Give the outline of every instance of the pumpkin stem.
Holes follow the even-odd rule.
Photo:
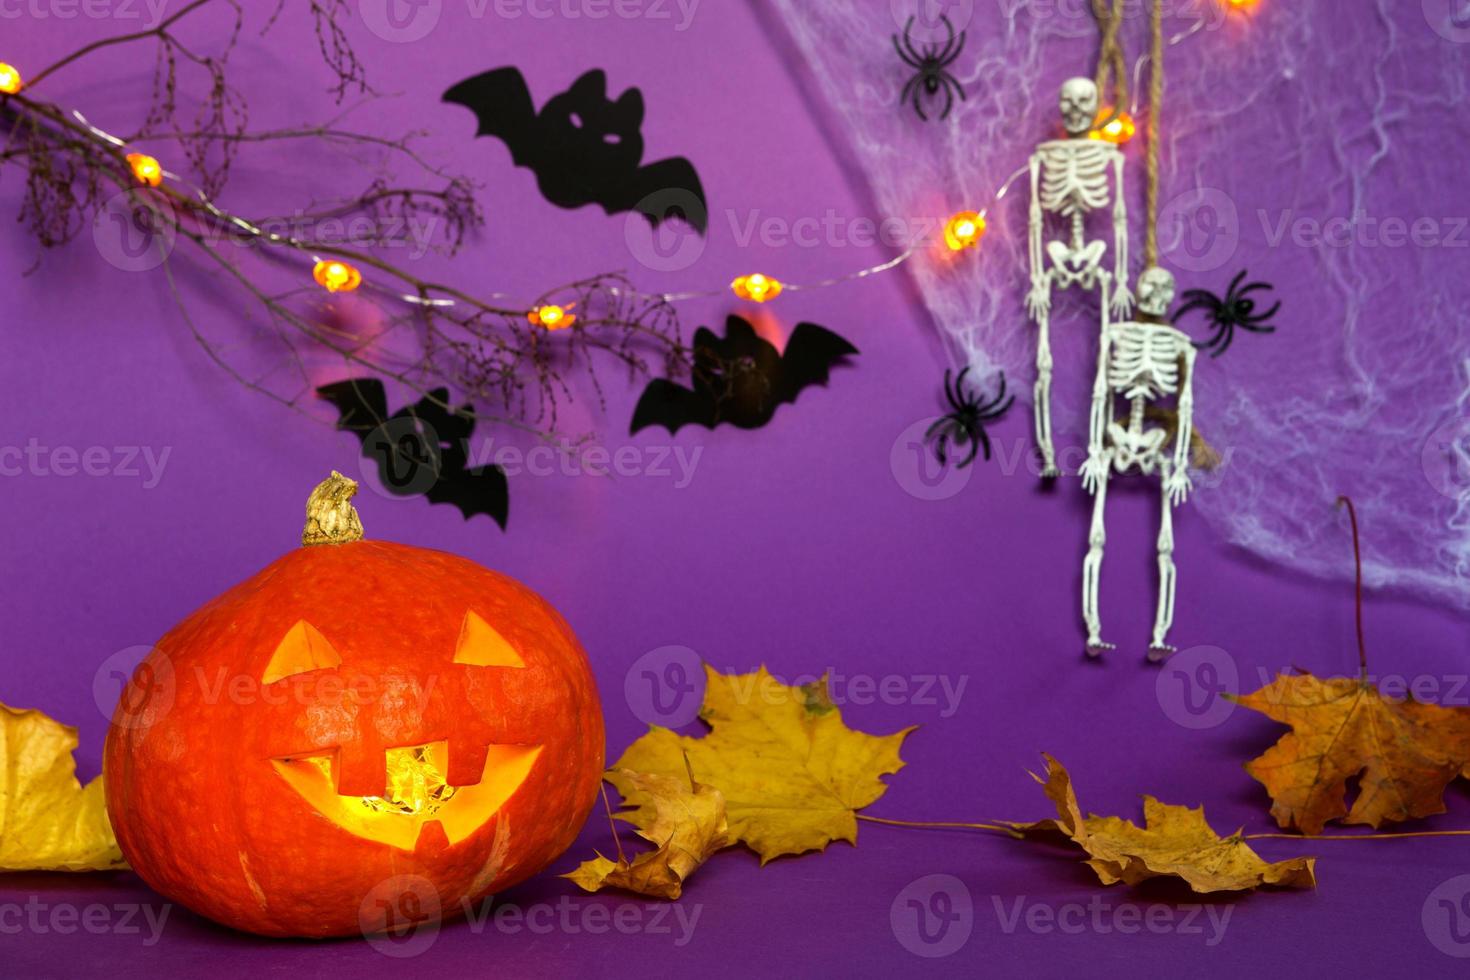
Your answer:
[[[306,507],[307,520],[302,535],[302,545],[342,544],[359,541],[365,536],[358,513],[349,501],[357,492],[358,484],[334,470],[328,479],[319,484],[310,494]]]

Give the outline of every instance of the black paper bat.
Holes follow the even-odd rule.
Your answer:
[[[723,423],[751,430],[768,424],[781,404],[794,403],[805,387],[827,384],[831,369],[859,351],[840,335],[812,323],[800,323],[791,334],[784,355],[756,333],[750,322],[733,315],[728,320],[724,339],[701,327],[694,337],[693,390],[663,378],[649,383],[636,407],[631,429],[634,433],[653,425],[662,425],[675,434],[683,425],[694,424],[712,429]]]
[[[516,165],[528,168],[536,175],[541,192],[552,203],[569,210],[597,203],[610,215],[634,211],[644,214],[655,228],[669,217],[681,217],[703,235],[708,225],[708,207],[699,176],[687,158],[675,157],[643,165],[644,143],[641,132],[645,109],[641,91],[632,87],[615,101],[608,100],[606,74],[600,70],[587,71],[564,93],[553,96],[538,115],[525,79],[516,67],[504,67],[475,76],[449,88],[442,100],[472,109],[478,120],[477,136],[491,136],[504,140]]]
[[[446,409],[448,389],[436,389],[416,404],[389,415],[384,384],[376,378],[359,378],[317,388],[317,395],[331,403],[339,412],[338,429],[354,433],[361,440],[364,457],[376,461],[382,486],[397,497],[425,496],[432,504],[454,504],[467,520],[478,514],[487,514],[504,530],[508,517],[508,487],[505,473],[496,465],[468,468],[468,443],[476,424],[471,417]]]

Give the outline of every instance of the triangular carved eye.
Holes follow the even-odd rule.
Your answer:
[[[267,685],[284,678],[315,670],[326,669],[340,666],[341,658],[326,638],[314,627],[304,620],[299,620],[288,632],[276,649],[262,677],[262,682]]]
[[[497,631],[472,610],[465,615],[454,659],[454,663],[486,667],[525,668],[525,662],[513,646]]]

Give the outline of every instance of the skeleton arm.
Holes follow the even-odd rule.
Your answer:
[[[1088,458],[1082,473],[1084,485],[1088,492],[1095,493],[1106,478],[1108,462],[1104,452],[1105,441],[1113,397],[1108,375],[1111,352],[1111,330],[1105,327],[1101,332],[1098,365],[1093,389],[1089,422]]]
[[[1130,259],[1125,177],[1126,159],[1121,151],[1115,151],[1114,158],[1115,186],[1114,201],[1115,271],[1117,287],[1112,303],[1113,312],[1120,319],[1127,317],[1132,311],[1134,298],[1129,286],[1128,272]]]
[[[1192,489],[1192,481],[1189,475],[1192,453],[1193,425],[1193,384],[1197,354],[1193,346],[1187,341],[1181,341],[1183,349],[1181,355],[1184,362],[1177,406],[1177,429],[1173,465],[1165,489],[1176,506],[1184,502]]]
[[[1033,319],[1039,319],[1040,314],[1050,308],[1050,298],[1044,265],[1043,240],[1043,215],[1040,198],[1041,190],[1041,158],[1039,152],[1030,158],[1030,173],[1031,195],[1029,214],[1028,243],[1030,265],[1031,287],[1027,297],[1028,310]]]

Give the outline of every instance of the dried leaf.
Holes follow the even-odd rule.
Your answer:
[[[731,837],[759,853],[763,864],[779,856],[823,849],[834,839],[857,843],[856,812],[877,800],[887,789],[882,777],[904,766],[898,752],[910,728],[881,738],[847,728],[829,697],[826,679],[800,687],[783,686],[763,668],[754,674],[724,675],[706,666],[707,686],[701,717],[712,729],[704,738],[685,737],[657,726],[633,744],[616,764],[620,768],[682,777],[688,764],[697,780],[721,790],[727,802]],[[642,802],[636,790],[624,797],[634,806]]]
[[[1470,711],[1384,697],[1372,684],[1352,678],[1321,679],[1307,674],[1277,677],[1273,683],[1252,694],[1236,698],[1238,703],[1293,728],[1275,745],[1245,767],[1265,787],[1273,800],[1272,814],[1282,828],[1296,828],[1307,834],[1319,834],[1328,821],[1345,817],[1345,822],[1378,828],[1389,822],[1400,822],[1445,812],[1444,790],[1461,770],[1470,775]],[[1350,811],[1346,805],[1347,782],[1357,777],[1359,792]]]
[[[1087,862],[1105,886],[1121,882],[1130,886],[1151,878],[1177,878],[1186,881],[1196,893],[1246,891],[1265,886],[1315,888],[1314,858],[1299,858],[1268,865],[1247,845],[1240,832],[1227,839],[1220,838],[1206,822],[1203,809],[1164,804],[1149,795],[1145,797],[1146,826],[1142,828],[1122,818],[1090,816],[1083,818],[1066,768],[1048,755],[1046,780],[1034,775],[1056,807],[1060,817],[1034,823],[1009,825],[1023,835],[1061,836],[1074,842],[1090,857]]]
[[[600,854],[565,876],[588,892],[597,892],[608,886],[651,897],[676,900],[681,896],[683,884],[709,857],[730,843],[724,798],[716,789],[680,778],[613,769],[606,776],[627,797],[637,797],[638,806],[617,816],[638,828],[640,836],[657,845],[657,850],[640,854],[631,861],[613,861]]]
[[[49,870],[86,871],[126,867],[107,817],[101,776],[91,781],[84,789],[76,778],[73,754],[78,744],[77,729],[63,725],[36,710],[19,711],[0,703],[0,841],[0,871]]]

